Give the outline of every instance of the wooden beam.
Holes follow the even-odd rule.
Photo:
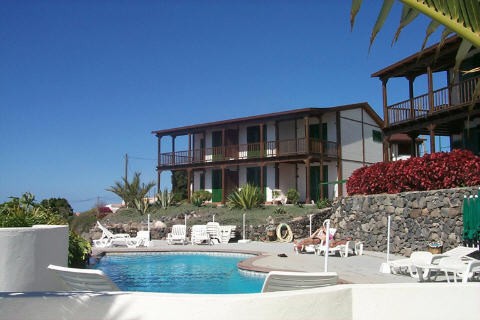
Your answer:
[[[341,120],[340,113],[338,110],[336,113],[336,123],[337,155],[337,180],[342,182],[343,178],[343,170],[341,140]],[[339,183],[338,190],[338,197],[344,196],[343,195],[343,186]]]
[[[387,94],[387,85],[388,79],[384,79],[383,81],[382,79],[382,93],[383,105],[384,123],[384,127],[388,127],[389,125],[388,107]]]
[[[305,161],[306,177],[305,182],[306,180],[306,195],[305,202],[306,204],[310,204],[311,201],[310,196],[310,183],[311,179],[310,174],[310,159],[306,159]]]

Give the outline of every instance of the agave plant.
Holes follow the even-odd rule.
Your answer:
[[[169,192],[166,188],[163,192],[161,190],[160,192],[156,194],[156,204],[161,208],[165,209],[165,210],[173,204],[174,195],[173,192]]]
[[[254,208],[260,207],[264,202],[264,198],[260,188],[250,184],[245,184],[247,185],[242,186],[239,190],[232,193],[227,197],[227,206],[232,209],[235,208],[247,210]]]

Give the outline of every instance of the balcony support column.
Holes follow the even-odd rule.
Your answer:
[[[304,116],[304,121],[305,139],[305,153],[308,155],[310,155],[310,148],[309,125],[309,118],[307,115],[305,118]]]
[[[435,139],[435,132],[436,126],[435,124],[431,124],[426,128],[429,130],[430,142],[430,153],[434,153],[436,148]],[[416,145],[415,148],[416,150]]]
[[[175,142],[176,136],[173,136],[172,134],[172,164],[175,165]]]
[[[407,134],[409,136],[411,140],[410,147],[410,155],[411,157],[415,157],[417,156],[416,151],[416,140],[418,137],[418,133],[416,132],[411,132]]]
[[[325,178],[324,175],[323,169],[324,163],[324,152],[325,154],[324,145],[324,140],[328,140],[327,137],[323,137],[323,119],[322,115],[321,115],[317,117],[319,125],[320,137],[319,145],[320,151],[319,149],[320,155],[320,160],[319,158],[320,166],[320,183],[323,183]],[[322,199],[325,197],[323,187],[323,185],[321,185],[320,190],[320,198]]]
[[[259,147],[260,151],[260,158],[263,158],[264,156],[264,144],[265,142],[263,138],[264,136],[264,123],[261,123],[260,126],[259,130],[260,132],[260,143]]]
[[[264,188],[265,183],[264,178],[264,168],[265,164],[263,163],[261,163],[260,166],[260,190],[264,196],[264,202],[266,201],[265,186]]]
[[[392,160],[391,158],[392,154],[391,153],[391,149],[390,136],[386,136],[386,134],[383,139],[383,160],[384,162],[388,162]]]
[[[428,68],[427,66],[428,85],[428,94],[429,112],[430,114],[434,112],[434,104],[433,85],[433,75],[430,65]]]
[[[188,169],[187,170],[187,197],[189,202],[191,202],[192,186],[191,188],[192,174],[192,169],[190,168]]]
[[[382,92],[383,106],[384,122],[384,126],[385,128],[389,126],[388,104],[387,97],[387,85],[388,79],[382,79]]]
[[[226,200],[226,194],[225,185],[226,187],[225,180],[225,166],[221,166],[221,170],[222,180],[221,184],[222,188],[222,198],[221,203],[224,204],[225,204]]]
[[[162,163],[161,156],[161,141],[162,137],[161,135],[157,135],[157,146],[158,150],[157,152],[158,156],[157,163],[157,192],[160,191],[161,170],[159,169]]]
[[[188,163],[191,163],[192,161],[192,137],[191,133],[188,133]]]
[[[311,200],[310,197],[310,184],[311,180],[310,173],[310,160],[309,158],[304,161],[305,162],[306,174],[306,180],[305,178],[306,184],[306,189],[305,187],[306,192],[305,203],[308,204],[309,204]]]
[[[414,83],[415,77],[410,77],[408,78],[409,84],[409,90],[410,108],[410,120],[411,120],[415,119],[415,115],[414,100]]]
[[[336,131],[337,153],[337,180],[342,182],[343,178],[343,170],[342,149],[341,128],[341,120],[340,113],[338,110],[336,113]],[[343,185],[339,185],[338,190],[338,197],[342,197],[343,195]],[[384,100],[385,104],[386,100]]]

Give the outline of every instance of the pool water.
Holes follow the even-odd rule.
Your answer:
[[[164,292],[173,293],[204,293],[214,294],[249,293],[260,292],[265,278],[261,276],[253,276],[238,270],[237,263],[250,257],[249,255],[190,254],[172,254],[160,253],[152,254],[110,254],[103,257],[93,268],[103,270],[122,291]]]

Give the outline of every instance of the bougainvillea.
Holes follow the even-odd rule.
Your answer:
[[[480,157],[474,155],[471,151],[457,149],[450,152],[442,152],[427,154],[422,157],[415,157],[405,160],[377,163],[367,167],[363,167],[358,169],[353,172],[346,185],[348,195],[360,194],[397,193],[407,191],[418,191],[442,189],[449,188],[480,185]]]

